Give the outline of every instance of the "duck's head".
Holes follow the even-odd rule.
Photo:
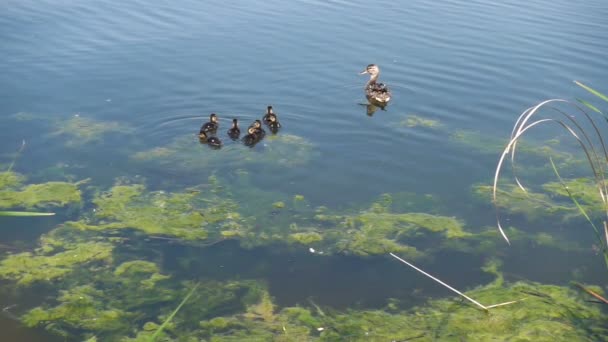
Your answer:
[[[233,123],[233,127],[238,127],[238,121],[235,117],[232,121]]]
[[[218,118],[216,114],[214,113],[213,112],[210,116],[210,121],[216,123],[218,122]]]
[[[372,77],[379,75],[380,71],[379,67],[375,64],[370,64],[366,67],[367,68],[360,73],[361,75],[365,74],[369,74]]]
[[[256,120],[252,123],[251,127],[257,129],[261,128],[262,125],[260,120]]]
[[[198,136],[200,138],[198,139],[205,140],[207,139],[207,135],[206,132],[202,131],[201,131]]]
[[[267,109],[267,114],[273,114],[273,108],[272,106],[268,106]]]

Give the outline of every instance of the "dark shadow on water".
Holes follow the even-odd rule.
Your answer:
[[[38,238],[42,235],[55,227],[66,218],[59,215],[54,216],[42,217],[2,217],[0,224],[0,252],[7,251],[14,252],[18,250],[35,246],[38,242]]]
[[[11,341],[20,342],[24,341],[31,342],[56,342],[63,341],[62,339],[43,332],[28,328],[24,327],[18,322],[12,319],[8,318],[4,316],[0,316],[0,330],[2,333],[2,341]]]
[[[593,253],[590,246],[588,252],[578,251],[566,251],[537,245],[532,242],[515,245],[509,252],[505,260],[503,269],[505,274],[506,279],[514,281],[521,280],[561,285],[567,285],[572,281],[578,281],[590,284],[604,284],[608,281],[608,277],[602,257]]]
[[[1,334],[0,341],[33,342],[57,342],[66,340],[52,335],[41,328],[35,329],[26,327],[18,321],[19,316],[24,313],[25,309],[37,306],[46,295],[46,291],[37,291],[31,292],[35,295],[21,296],[15,293],[14,288],[6,282],[0,281],[0,330]]]
[[[242,249],[236,242],[228,241],[204,249],[179,246],[169,246],[165,248],[165,268],[167,272],[174,272],[178,277],[220,280],[239,279],[262,279],[267,281],[271,294],[279,306],[309,305],[310,301],[322,306],[328,306],[336,309],[355,308],[380,308],[385,307],[389,298],[397,298],[404,307],[421,304],[432,296],[451,296],[450,292],[444,288],[387,256],[370,257],[366,258],[340,255],[328,257],[310,253],[305,247],[290,251],[268,248]],[[421,267],[436,274],[455,287],[463,289],[490,282],[493,278],[480,270],[482,259],[461,253],[437,256],[438,263],[427,264],[421,263]]]

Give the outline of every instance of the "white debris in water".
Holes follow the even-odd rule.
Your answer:
[[[314,248],[310,247],[309,250],[310,253],[315,253],[316,252]]]

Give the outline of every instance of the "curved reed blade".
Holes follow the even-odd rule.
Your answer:
[[[528,130],[533,127],[543,122],[552,121],[552,119],[542,119],[532,123],[520,131],[509,141],[502,154],[497,165],[494,178],[492,191],[493,189],[492,197],[496,213],[497,221],[497,225],[500,232],[502,236],[509,245],[510,242],[502,227],[500,223],[498,207],[497,202],[497,195],[498,182],[504,161],[507,155],[513,148],[518,139]]]
[[[588,161],[597,169],[597,173],[594,172],[594,176],[603,202],[606,203],[606,199],[605,194],[608,193],[608,189],[605,180],[604,164],[601,160],[596,150],[595,145],[591,140],[585,129],[579,125],[576,119],[558,108],[551,108],[561,114],[574,125],[585,139],[586,145],[591,152],[593,158],[589,158]],[[594,129],[594,130],[599,141],[605,157],[608,161],[608,156],[605,144],[599,129],[592,118],[581,108],[572,103],[573,107],[574,106],[585,116]]]
[[[539,111],[539,109],[549,103],[558,102],[568,102],[567,100],[561,99],[550,99],[542,102],[534,106],[527,109],[519,116],[513,128],[511,135],[512,140],[521,130],[525,128],[528,120]],[[515,171],[514,163],[516,151],[517,141],[512,145],[511,163],[512,167]],[[522,185],[514,170],[514,177],[516,182],[518,186],[522,191],[526,192],[526,188]]]

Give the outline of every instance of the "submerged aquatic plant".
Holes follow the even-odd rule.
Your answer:
[[[6,188],[13,187],[21,183],[24,177],[15,173],[11,172],[20,154],[26,146],[25,140],[23,140],[22,144],[16,153],[11,163],[6,171],[0,174],[0,192]],[[0,216],[24,217],[39,216],[52,216],[55,214],[53,213],[34,212],[28,211],[0,211]]]
[[[162,191],[148,192],[143,184],[133,184],[131,185],[116,185],[107,192],[98,194],[92,201],[95,206],[95,211],[91,217],[77,221],[67,222],[66,226],[80,230],[105,231],[112,231],[130,229],[142,232],[146,234],[173,237],[185,240],[205,240],[210,233],[219,234],[219,231],[238,229],[240,224],[240,215],[236,212],[237,206],[235,202],[212,194],[212,192],[190,191],[179,193],[170,193]]]
[[[157,338],[162,332],[165,328],[172,320],[175,316],[186,303],[197,289],[201,283],[197,283],[184,298],[176,308],[158,328],[151,337],[149,341],[154,342]]]
[[[599,127],[599,123],[593,118],[592,113],[599,114],[603,121],[608,121],[608,117],[597,108],[585,100],[578,100],[583,106],[564,99],[549,99],[525,110],[518,118],[512,131],[510,139],[502,153],[496,168],[492,191],[492,198],[496,208],[497,226],[504,239],[509,243],[509,240],[500,222],[498,198],[499,193],[498,183],[505,159],[510,155],[511,166],[515,167],[515,154],[521,138],[526,132],[538,125],[552,123],[556,124],[570,136],[574,138],[586,158],[587,164],[592,174],[592,181],[595,186],[596,201],[589,201],[590,193],[572,191],[568,184],[581,184],[568,180],[563,180],[555,164],[551,159],[551,165],[562,186],[562,193],[568,196],[574,203],[580,213],[592,227],[608,269],[608,184],[606,180],[606,173],[608,165],[608,153],[604,139],[604,133]],[[596,224],[587,210],[602,210],[604,218],[602,225]],[[593,89],[575,80],[576,84],[608,103],[608,97]],[[556,117],[536,119],[536,115],[544,108],[548,108]],[[559,103],[568,105],[578,116],[572,115],[557,107],[551,106]],[[580,203],[599,201],[602,205],[598,207],[586,207]],[[515,173],[515,181],[523,193],[527,191]],[[545,189],[556,189],[553,185]],[[591,114],[586,110],[592,110]],[[590,128],[585,128],[586,124]]]
[[[245,312],[229,316],[217,317],[200,322],[200,329],[185,334],[195,340],[228,341],[250,340],[255,341],[337,341],[341,340],[356,341],[459,341],[463,340],[480,341],[493,340],[506,341],[527,340],[542,341],[596,339],[608,333],[604,323],[605,317],[597,306],[586,303],[568,288],[530,283],[516,283],[506,287],[492,283],[466,292],[467,296],[486,302],[503,303],[511,298],[528,298],[514,305],[498,306],[487,312],[451,299],[431,300],[423,306],[390,313],[385,310],[347,310],[343,312],[298,306],[276,309],[269,294],[262,295],[256,304],[249,306]],[[260,305],[264,307],[265,316],[250,313],[259,310]]]
[[[82,265],[97,261],[106,261],[110,259],[113,248],[113,245],[103,242],[86,242],[70,244],[64,244],[58,252],[52,243],[43,244],[35,253],[25,252],[9,255],[0,262],[0,278],[11,279],[15,280],[19,285],[30,285],[35,282],[44,281],[53,281],[62,278]]]
[[[518,302],[519,300],[505,302],[496,304],[488,305],[483,305],[466,295],[449,285],[435,277],[417,267],[392,253],[389,254],[396,259],[428,277],[447,288],[461,296],[471,302],[485,311],[487,311],[492,308],[513,304]]]
[[[63,136],[69,139],[65,142],[66,146],[71,147],[80,146],[88,143],[101,141],[103,136],[110,133],[129,133],[134,130],[130,127],[122,123],[111,121],[101,121],[86,117],[77,114],[66,120],[57,120],[54,122],[55,130],[50,134],[56,136]]]
[[[267,136],[262,143],[258,144],[259,148],[252,149],[240,144],[225,144],[220,153],[202,153],[200,145],[189,136],[180,137],[165,146],[161,146],[132,154],[132,160],[148,164],[153,164],[181,172],[199,171],[206,168],[216,168],[217,164],[232,168],[238,168],[247,165],[275,165],[281,167],[297,167],[307,164],[316,154],[313,144],[302,137],[290,134]]]
[[[412,114],[409,114],[405,119],[401,121],[400,125],[410,128],[418,127],[431,128],[439,128],[443,125],[439,120],[435,120]]]

